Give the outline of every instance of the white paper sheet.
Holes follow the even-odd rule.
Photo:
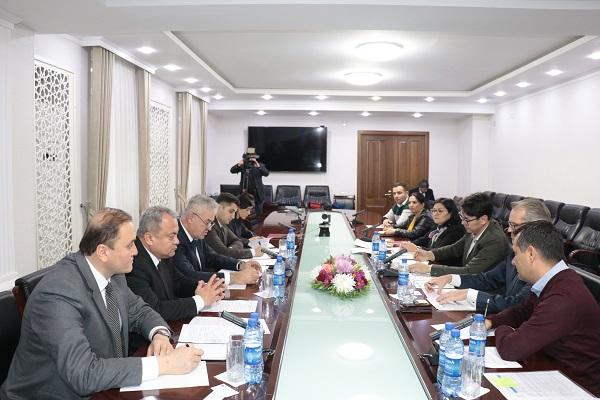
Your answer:
[[[521,364],[517,362],[503,360],[499,354],[496,347],[486,347],[485,352],[485,368],[522,368]]]
[[[439,310],[448,311],[476,311],[475,305],[471,305],[467,300],[460,301],[456,301],[451,303],[444,304],[440,304],[436,299],[438,295],[436,291],[428,292],[424,291],[428,301],[432,304],[432,306]]]
[[[207,369],[204,360],[191,372],[184,375],[163,375],[158,377],[158,378],[142,382],[140,385],[124,387],[120,389],[121,392],[155,390],[159,389],[180,388],[187,387],[208,386],[209,384]]]
[[[200,326],[207,326],[212,327],[216,326],[221,327],[233,327],[234,331],[230,334],[244,334],[244,329],[223,318],[219,317],[214,317],[196,316],[190,321],[189,325]],[[258,319],[263,329],[264,334],[270,334],[269,328],[264,319]],[[247,322],[248,318],[241,318]]]
[[[352,249],[351,248],[351,253],[354,254],[371,254],[371,249],[369,249],[361,247],[356,247]]]
[[[268,259],[264,259],[256,260],[261,266],[262,267],[266,266],[266,267],[270,266],[275,265],[275,264],[277,260],[275,259],[270,258]]]
[[[370,250],[371,248],[371,242],[368,242],[358,239],[359,238],[355,239],[354,244],[355,246],[365,248]]]
[[[231,284],[227,285],[227,289],[232,290],[244,290],[246,289],[246,285],[244,284],[233,284],[229,283]]]
[[[542,399],[545,400],[562,400],[566,399],[573,400],[593,399],[594,397],[587,393],[559,371],[532,371],[530,372],[515,372],[485,373],[484,375],[501,393],[508,400]]]
[[[203,311],[208,312],[219,312],[226,311],[231,312],[246,313],[250,313],[256,311],[257,303],[259,303],[255,300],[222,300],[218,302],[213,304],[207,308],[203,309]]]
[[[190,344],[189,345],[203,350],[202,360],[213,361],[224,361],[226,358],[227,348],[227,344],[208,344]],[[179,343],[175,346],[178,347],[184,346],[187,344]]]
[[[469,331],[470,327],[466,327],[460,330],[460,336],[461,340],[465,340],[469,339]],[[445,325],[446,324],[436,324],[434,325],[430,325],[436,330],[440,330],[444,329]],[[492,330],[488,330],[487,335],[488,337],[495,336],[495,329],[490,329]],[[489,368],[493,368],[495,367],[491,367]]]
[[[228,378],[227,373],[227,371],[224,372],[215,376],[215,378],[224,382],[232,386],[237,388],[241,385],[246,383],[245,378],[244,380],[243,376],[241,381],[232,381]]]

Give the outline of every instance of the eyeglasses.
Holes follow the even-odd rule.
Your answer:
[[[435,208],[431,210],[432,215],[433,214],[438,214],[443,213],[447,210],[443,209],[435,209]]]
[[[208,229],[211,229],[215,224],[215,222],[210,220],[208,221],[204,220],[200,215],[195,212],[192,212],[192,214],[193,214],[199,218],[206,226],[207,224]]]
[[[514,233],[515,232],[525,225],[525,223],[515,223],[510,221],[509,220],[508,225]]]
[[[461,213],[459,213],[459,216],[462,222],[468,224],[471,222],[475,221],[476,220],[480,218],[478,217],[473,217],[475,218],[468,219]]]

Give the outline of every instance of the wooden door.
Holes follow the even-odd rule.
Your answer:
[[[393,201],[391,194],[391,185],[396,181],[406,182],[410,188],[415,188],[420,180],[428,178],[428,132],[400,132],[378,131],[358,131],[358,137],[357,210],[366,210],[383,215],[391,208]]]

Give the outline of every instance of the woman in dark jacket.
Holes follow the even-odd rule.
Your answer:
[[[250,239],[256,236],[249,226],[248,219],[252,212],[255,205],[253,196],[248,193],[244,193],[238,196],[240,203],[239,208],[236,213],[236,217],[229,223],[229,227],[241,240],[246,247]]]
[[[442,247],[454,243],[464,236],[465,230],[459,216],[458,208],[452,199],[440,198],[434,204],[431,211],[433,220],[438,227],[429,233],[429,234],[415,240],[411,243],[407,242],[400,244],[409,251],[414,251],[418,248],[429,249]],[[444,260],[444,265],[462,266],[462,257],[456,259]]]
[[[435,228],[431,213],[427,210],[425,198],[421,193],[414,193],[409,196],[408,202],[408,206],[412,214],[403,225],[397,226],[384,230],[384,235],[393,236],[410,240],[415,240],[424,236],[427,236],[430,231]]]

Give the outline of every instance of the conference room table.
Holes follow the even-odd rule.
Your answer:
[[[263,299],[253,295],[258,289],[254,284],[243,290],[228,291],[227,297],[231,299],[258,299],[257,310],[266,321],[272,334],[264,337],[264,348],[273,350],[265,362],[265,373],[260,398],[288,400],[312,398],[318,399],[371,400],[403,398],[412,400],[441,398],[435,383],[436,371],[424,355],[430,352],[432,345],[429,335],[434,329],[430,325],[463,319],[467,313],[458,311],[446,312],[432,308],[422,313],[400,313],[398,303],[388,295],[396,292],[396,281],[392,278],[380,278],[372,271],[372,288],[365,295],[351,299],[341,299],[312,288],[313,270],[331,255],[350,254],[356,236],[346,216],[339,212],[326,212],[331,216],[330,237],[318,237],[323,211],[307,213],[305,223],[298,235],[298,261],[294,275],[288,281],[286,302],[277,305],[273,299]],[[225,371],[225,363],[221,361],[207,361],[209,386],[139,392],[119,392],[118,388],[95,394],[93,399],[164,399],[203,398],[211,392],[210,387],[223,383],[213,376]],[[287,232],[286,226],[295,218],[294,214],[274,212],[265,221],[263,233],[276,240]],[[556,362],[539,353],[521,362],[523,371],[559,369],[569,377],[569,372],[559,368]],[[491,390],[480,398],[489,400],[505,398],[492,384],[483,377],[482,386]],[[176,334],[186,321],[177,321],[169,325]],[[240,393],[231,399],[252,398],[241,386]],[[370,267],[368,258],[363,255],[355,254],[356,259]],[[494,337],[489,337],[487,346],[494,345]],[[486,368],[486,372],[504,371]],[[215,315],[207,312],[200,315]]]

